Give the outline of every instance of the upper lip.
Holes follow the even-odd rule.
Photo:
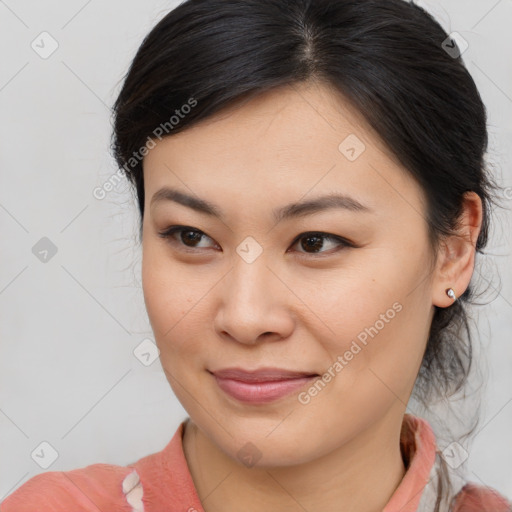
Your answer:
[[[261,382],[274,381],[312,376],[319,375],[313,372],[303,371],[297,371],[279,368],[273,368],[269,367],[252,370],[248,370],[234,367],[232,368],[226,368],[209,372],[220,378],[225,378],[249,382]]]

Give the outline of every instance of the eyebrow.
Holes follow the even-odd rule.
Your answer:
[[[373,209],[361,203],[348,195],[332,193],[309,200],[291,204],[273,210],[273,218],[276,223],[291,218],[302,217],[334,208],[339,208],[355,212],[374,213]],[[158,203],[166,201],[171,201],[182,205],[192,209],[200,213],[215,217],[222,220],[224,216],[221,209],[208,201],[185,193],[176,189],[168,187],[163,187],[156,192],[152,197],[150,204],[151,209]]]

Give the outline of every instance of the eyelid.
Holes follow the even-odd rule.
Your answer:
[[[202,235],[212,240],[214,240],[201,230],[198,229],[191,226],[179,225],[172,225],[162,231],[157,232],[158,236],[162,238],[170,243],[176,243],[181,246],[181,250],[188,252],[197,253],[197,251],[205,248],[198,248],[188,247],[185,245],[180,243],[173,239],[173,235],[180,232],[192,231]]]
[[[357,246],[347,239],[343,237],[326,232],[320,231],[307,231],[300,234],[296,237],[291,245],[291,247],[295,246],[301,239],[309,236],[313,236],[317,235],[324,240],[330,240],[336,242],[337,247],[333,249],[316,253],[310,253],[302,251],[294,251],[301,257],[306,258],[310,258],[312,257],[317,259],[330,257],[337,254],[341,251],[348,248],[354,248]]]
[[[309,236],[313,236],[317,235],[325,240],[330,240],[335,242],[339,245],[335,250],[323,251],[316,253],[309,253],[300,251],[296,251],[299,255],[308,257],[312,256],[317,258],[334,254],[345,248],[354,248],[358,246],[346,238],[326,232],[320,231],[306,231],[299,234],[292,242],[291,247],[295,246],[301,239]],[[183,252],[195,253],[206,248],[196,247],[189,247],[173,239],[174,234],[181,232],[191,231],[213,240],[212,238],[203,231],[192,226],[178,225],[172,225],[162,231],[157,232],[159,236],[170,243],[178,245]]]

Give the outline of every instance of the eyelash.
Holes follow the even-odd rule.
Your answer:
[[[297,251],[302,255],[311,255],[317,257],[321,257],[326,253],[327,255],[337,253],[344,248],[357,247],[353,243],[341,237],[327,233],[321,232],[314,231],[302,233],[294,239],[292,246],[296,245],[301,239],[309,237],[315,237],[336,242],[341,245],[333,251],[322,251],[318,253],[312,253]],[[180,244],[180,250],[190,253],[195,253],[203,248],[196,248],[188,247],[182,243],[173,238],[176,233],[191,232],[206,236],[206,237],[211,239],[210,237],[200,230],[187,226],[171,226],[164,231],[158,232],[158,236],[165,239],[168,242],[173,245]]]

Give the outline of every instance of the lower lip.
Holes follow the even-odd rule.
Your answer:
[[[287,379],[278,381],[256,382],[251,383],[225,378],[220,378],[213,374],[219,387],[226,393],[232,397],[240,401],[254,404],[271,402],[297,391],[318,377],[316,376]]]

